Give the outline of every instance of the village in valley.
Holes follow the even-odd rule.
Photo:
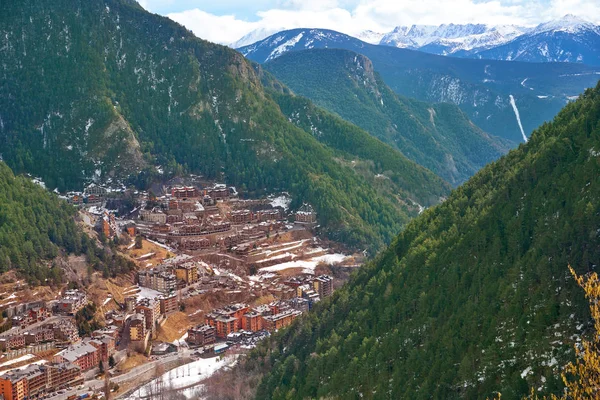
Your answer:
[[[239,356],[275,331],[284,328],[333,293],[363,261],[364,254],[351,255],[343,247],[318,236],[317,214],[308,203],[291,209],[292,199],[285,193],[259,198],[247,198],[234,187],[212,182],[203,182],[193,176],[153,186],[148,192],[122,188],[115,189],[93,184],[80,191],[61,196],[79,210],[78,221],[88,233],[136,264],[137,268],[129,274],[114,275],[91,271],[81,259],[73,259],[66,268],[70,283],[56,293],[43,286],[37,291],[20,281],[0,285],[0,306],[4,319],[0,335],[0,393],[6,400],[39,399],[74,399],[90,397],[141,399],[171,390],[183,396],[200,390],[202,381],[216,370],[233,364]]]

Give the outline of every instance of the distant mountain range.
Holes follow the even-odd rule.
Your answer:
[[[457,104],[474,123],[488,133],[516,142],[522,142],[529,133],[546,121],[551,120],[566,103],[575,98],[586,88],[595,86],[600,76],[600,66],[591,66],[574,63],[536,63],[458,58],[441,56],[413,50],[380,45],[374,45],[335,31],[316,29],[296,29],[278,33],[254,44],[237,49],[247,58],[260,63],[267,63],[288,52],[317,48],[350,50],[368,57],[372,62],[375,71],[379,73],[387,86],[400,95],[428,102],[442,102]]]
[[[440,55],[448,55],[466,58],[479,58],[514,61],[539,62],[574,62],[600,66],[600,26],[593,24],[573,15],[567,15],[560,19],[540,24],[534,27],[527,27],[511,25],[459,24],[397,26],[392,32],[383,33],[365,31],[353,36],[367,43],[417,50]],[[250,45],[282,30],[260,28],[250,33],[231,45],[231,47],[238,48]]]

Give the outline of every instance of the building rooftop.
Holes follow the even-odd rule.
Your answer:
[[[73,362],[85,355],[93,353],[97,351],[95,347],[86,342],[81,342],[77,344],[72,345],[58,353],[57,356],[59,356],[70,362]]]
[[[209,331],[214,329],[215,328],[211,326],[206,324],[201,324],[197,326],[190,329],[190,331],[195,332],[202,332]]]

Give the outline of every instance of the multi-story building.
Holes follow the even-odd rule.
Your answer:
[[[322,275],[315,278],[313,282],[313,286],[315,291],[319,294],[320,298],[322,299],[329,296],[333,293],[333,277],[326,275]]]
[[[142,210],[138,213],[141,220],[149,223],[160,224],[166,224],[167,220],[167,215],[162,211],[158,209],[154,209],[150,210]]]
[[[317,215],[313,208],[309,205],[305,204],[295,213],[295,222],[301,224],[315,224],[317,221]]]
[[[37,365],[33,364],[25,368],[13,370],[7,372],[0,376],[0,393],[3,399],[23,399],[36,398],[46,392],[63,387],[80,377],[80,369],[76,366],[72,364],[57,364]]]
[[[263,316],[269,315],[273,314],[272,313],[271,307],[267,304],[263,304],[253,308],[253,312],[254,311]]]
[[[250,311],[243,316],[242,323],[242,329],[255,332],[263,329],[263,319],[262,315],[255,311]]]
[[[100,360],[108,360],[108,358],[114,354],[115,348],[115,339],[108,335],[98,337],[87,340],[88,343],[95,347],[98,351]]]
[[[33,364],[21,369],[14,369],[5,373],[0,376],[0,394],[4,400],[12,399],[17,400],[37,398],[47,392],[61,388],[82,379],[81,374],[81,369],[75,365],[70,363],[62,363],[56,364],[53,363],[41,365]]]
[[[81,368],[74,364],[70,363],[54,363],[50,364],[44,364],[39,367],[47,372],[47,387],[49,391],[52,390],[65,387],[70,386],[79,382],[83,382],[83,378],[81,374]]]
[[[258,220],[261,222],[268,221],[277,220],[281,219],[281,212],[277,209],[272,209],[268,210],[262,210],[257,213]]]
[[[188,335],[186,340],[189,344],[199,346],[203,346],[214,343],[216,340],[216,331],[215,327],[206,324],[202,324],[195,327],[188,329]]]
[[[296,297],[307,299],[309,301],[309,305],[312,306],[313,303],[320,301],[319,293],[315,289],[315,285],[313,281],[313,284],[306,283],[296,288]]]
[[[29,366],[19,371],[14,371],[18,374],[24,375],[27,381],[27,398],[34,398],[47,390],[47,372],[36,365],[29,365]]]
[[[32,309],[41,308],[46,308],[46,301],[37,301],[26,303],[20,303],[9,307],[5,309],[6,316],[10,318],[19,315],[24,314],[28,311]]]
[[[240,328],[240,321],[236,318],[225,316],[218,316],[215,320],[216,335],[221,338],[226,338],[230,333],[237,332]]]
[[[137,298],[133,296],[128,296],[130,297],[125,297],[124,302],[125,306],[125,310],[128,312],[132,312],[134,310],[137,300]],[[144,286],[142,285],[140,284],[140,286]]]
[[[290,325],[296,318],[302,314],[302,312],[298,310],[294,310],[290,309],[277,314],[263,317],[264,321],[264,329],[271,331],[277,330]]]
[[[43,326],[53,330],[54,335],[54,339],[72,343],[76,342],[80,339],[77,327],[70,321],[66,320],[61,320]]]
[[[39,322],[43,322],[43,321],[51,316],[51,313],[49,309],[48,310],[45,306],[41,306],[39,307],[35,307],[28,310],[28,316],[32,322],[32,323]]]
[[[183,240],[180,244],[180,248],[186,250],[195,250],[206,249],[211,247],[211,243],[210,239],[206,238],[194,238],[196,239],[191,239]]]
[[[308,312],[310,309],[310,302],[308,299],[302,298],[294,298],[290,301],[293,308],[302,312]]]
[[[0,376],[0,392],[2,395],[4,400],[24,400],[28,395],[28,384],[27,379],[23,374],[17,373],[9,373],[4,374]]]
[[[229,190],[225,185],[221,184],[216,184],[211,188],[207,188],[204,193],[206,195],[210,196],[212,199],[217,200],[222,200],[227,198],[231,195]]]
[[[254,214],[249,210],[236,210],[230,212],[229,217],[232,223],[237,224],[242,224],[251,222],[254,218]]]
[[[102,197],[99,196],[95,194],[89,194],[84,198],[85,202],[89,205],[102,203]]]
[[[111,238],[118,234],[117,228],[116,221],[114,214],[105,211],[98,219],[95,227],[97,231],[102,233],[106,238]]]
[[[97,348],[86,342],[79,342],[81,343],[74,344],[56,354],[53,360],[58,363],[65,362],[70,362],[80,367],[84,371],[97,367],[100,361],[100,353]]]
[[[39,306],[26,309],[25,311],[19,314],[12,317],[12,325],[23,329],[32,324],[37,322],[41,322],[48,318],[50,314],[49,310],[44,306]]]
[[[97,196],[102,198],[106,196],[107,192],[107,189],[92,183],[86,188],[85,188],[84,192],[87,196],[92,195]]]
[[[146,326],[144,314],[136,313],[131,318],[129,325],[129,335],[131,341],[140,341],[145,339],[146,333]]]
[[[62,298],[57,302],[57,312],[66,314],[73,315],[87,304],[88,300],[86,294],[78,290],[67,290],[64,294]]]
[[[119,334],[119,327],[115,325],[109,325],[103,328],[92,332],[91,336],[94,338],[100,338],[104,336],[108,336],[111,337],[116,340]]]
[[[198,267],[196,263],[192,262],[186,262],[176,267],[175,272],[177,279],[184,282],[189,285],[198,281],[199,279]]]
[[[83,197],[81,193],[79,192],[68,192],[67,195],[67,203],[75,205],[79,205],[83,204]]]
[[[274,301],[268,304],[268,306],[270,310],[270,315],[273,315],[281,313],[291,308],[290,307],[286,302],[280,301]]]
[[[178,310],[178,304],[177,295],[174,293],[168,294],[163,295],[158,298],[160,307],[160,313],[166,315],[170,314]]]
[[[33,331],[23,333],[26,345],[35,344],[43,342],[54,341],[54,330],[46,327],[44,328],[37,329]]]
[[[145,327],[146,331],[151,332],[151,335],[154,335],[156,324],[161,314],[160,309],[160,302],[153,299],[149,299],[145,298],[140,300],[136,305],[135,312],[143,314],[145,319]]]
[[[222,248],[230,248],[240,243],[243,239],[241,235],[235,234],[233,235],[229,235],[219,238],[218,243]]]
[[[25,336],[20,334],[15,334],[6,337],[0,338],[0,350],[9,350],[21,348],[25,346],[26,344]]]
[[[177,277],[173,274],[168,272],[162,268],[158,268],[156,269],[151,269],[138,272],[138,281],[140,286],[150,288],[164,293],[168,293],[177,289]]]
[[[176,198],[191,198],[198,197],[198,191],[195,187],[189,186],[180,186],[176,187],[172,187],[171,191],[171,195]]]
[[[265,232],[258,226],[244,226],[241,231],[242,237],[246,240],[253,240],[258,239],[264,236],[265,236]]]
[[[249,309],[248,305],[240,304],[236,304],[215,310],[205,316],[205,323],[216,328],[217,337],[225,337],[229,334],[237,331],[242,328],[244,314],[245,315]]]

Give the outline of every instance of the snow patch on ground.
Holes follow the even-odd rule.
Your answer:
[[[13,365],[20,362],[27,361],[36,357],[32,354],[27,354],[22,356],[5,362],[1,364],[0,363],[0,367],[4,367],[8,366]]]
[[[292,201],[291,197],[286,193],[284,193],[279,196],[275,197],[269,197],[270,203],[272,207],[281,207],[286,211],[288,210],[290,205]]]
[[[185,332],[182,337],[172,342],[172,344],[178,347],[187,347],[187,343],[186,340],[188,336],[188,332]]]
[[[46,186],[42,179],[37,177],[32,179],[33,183],[34,183],[40,186],[45,189],[46,189]]]
[[[233,366],[237,360],[237,356],[228,356],[223,358],[218,357],[207,359],[201,359],[174,369],[164,374],[160,377],[143,386],[126,399],[133,400],[143,399],[154,391],[156,393],[156,388],[162,382],[164,388],[180,388],[193,385],[209,377],[217,371],[225,367]],[[191,388],[180,392],[188,399],[194,398],[195,394],[197,388]]]
[[[136,296],[138,301],[145,298],[153,299],[161,295],[162,293],[158,291],[149,288],[137,286],[132,286],[125,291],[124,294],[125,297]]]
[[[348,256],[341,254],[328,254],[321,256],[317,257],[307,260],[303,260],[291,261],[266,267],[260,269],[261,272],[275,272],[284,270],[292,268],[302,268],[304,273],[314,274],[315,269],[319,263],[323,262],[329,264],[336,264],[344,261]]]
[[[164,244],[153,240],[147,239],[145,239],[149,242],[165,249],[169,251],[170,252],[175,253],[175,250],[168,246]]]
[[[527,137],[525,134],[521,121],[518,109],[514,98],[512,94],[510,96],[509,94],[510,103],[512,107],[516,117],[524,142],[528,141]]]
[[[300,34],[280,45],[272,51],[266,61],[279,57],[279,56],[288,51],[288,49],[292,48],[301,40],[304,35],[303,31]]]

